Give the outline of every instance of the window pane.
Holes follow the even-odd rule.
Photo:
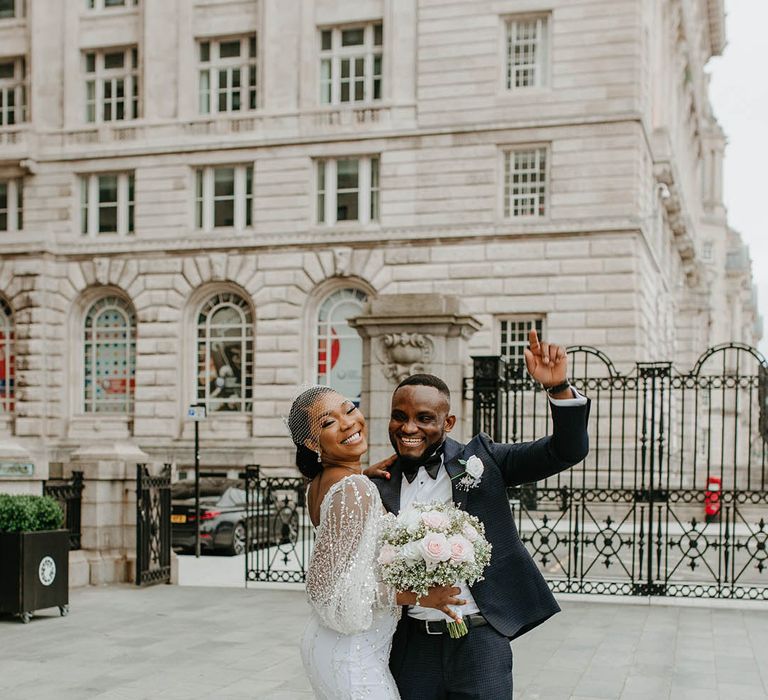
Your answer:
[[[95,72],[95,53],[90,52],[86,54],[86,72],[91,73]]]
[[[257,37],[253,36],[249,38],[249,56],[255,59],[257,51],[257,45],[256,38]]]
[[[337,221],[349,221],[358,220],[358,195],[356,191],[352,193],[341,193],[337,195]]]
[[[217,200],[214,204],[214,227],[230,227],[234,226],[234,200]]]
[[[202,42],[200,45],[200,61],[205,62],[209,61],[210,57],[210,42]]]
[[[375,24],[374,27],[374,45],[378,46],[382,45],[383,35],[383,24]]]
[[[112,52],[104,54],[104,65],[105,69],[115,69],[124,67],[124,62],[125,56],[123,52]]]
[[[321,33],[321,50],[330,50],[332,46],[332,34],[331,30],[323,30]]]
[[[0,18],[11,18],[15,16],[15,0],[0,0]]]
[[[99,200],[100,204],[115,202],[116,203],[118,199],[118,177],[115,175],[108,175],[104,176],[99,176]]]
[[[117,207],[114,206],[99,207],[99,214],[98,233],[117,233]]]
[[[226,41],[220,43],[220,58],[240,57],[241,45],[240,39],[235,41]]]
[[[104,3],[105,7],[125,6],[126,2],[125,0],[104,0]]]
[[[234,190],[235,172],[234,168],[217,168],[214,172],[214,196],[234,196]]]
[[[341,35],[341,42],[342,46],[348,46],[363,45],[364,41],[364,27],[342,30]]]
[[[337,190],[349,189],[358,187],[358,167],[359,161],[354,158],[349,160],[341,160],[337,161]]]
[[[6,210],[8,206],[8,182],[0,182],[0,210]]]
[[[14,62],[4,62],[0,63],[0,78],[13,79],[14,75]]]

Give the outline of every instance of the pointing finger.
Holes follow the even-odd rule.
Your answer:
[[[529,343],[531,350],[534,354],[539,354],[540,350],[540,345],[538,335],[536,329],[532,328],[529,333]]]

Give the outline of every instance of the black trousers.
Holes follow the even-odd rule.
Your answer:
[[[391,660],[391,669],[403,700],[511,700],[513,696],[512,653],[509,640],[489,625],[470,628],[466,636],[453,640],[448,634],[428,635],[422,631],[425,623],[409,618],[395,638]]]

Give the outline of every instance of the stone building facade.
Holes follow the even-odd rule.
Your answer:
[[[397,374],[371,343],[375,334],[422,333],[426,324],[443,339],[440,359],[418,351],[418,338],[391,335],[390,343],[416,347],[412,365],[449,369],[454,390],[471,371],[470,354],[520,354],[520,337],[533,321],[553,341],[597,346],[622,367],[641,360],[670,359],[688,366],[706,346],[728,339],[754,343],[760,332],[747,253],[737,234],[728,229],[720,188],[724,138],[710,110],[705,65],[724,45],[723,0],[345,0],[176,0],[1,0],[0,5],[0,304],[3,339],[0,408],[0,460],[34,464],[34,480],[68,470],[80,459],[149,458],[191,464],[193,426],[185,417],[189,404],[206,404],[209,418],[200,425],[204,464],[290,466],[289,444],[281,418],[298,382],[330,381],[355,395],[383,427],[385,408],[370,406],[374,390],[383,397]],[[384,454],[387,442],[376,432],[374,457]],[[466,408],[457,397],[456,406],[466,430]]]

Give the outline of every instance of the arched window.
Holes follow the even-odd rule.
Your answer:
[[[84,324],[84,412],[89,413],[114,413],[129,414],[133,412],[135,383],[136,353],[136,322],[135,313],[130,305],[120,297],[110,296],[99,299],[87,311]]]
[[[362,290],[351,288],[342,288],[330,293],[321,303],[318,312],[316,332],[317,337],[316,378],[317,383],[331,386],[342,394],[359,403],[362,386],[362,340],[356,331],[348,325],[347,320],[360,314],[367,299],[366,295]]]
[[[203,305],[198,315],[197,332],[197,399],[206,406],[207,412],[226,411],[247,412],[251,410],[252,399],[253,347],[253,319],[250,305],[241,297],[231,292],[221,292],[208,299]]]
[[[14,345],[14,331],[12,313],[10,307],[4,300],[0,299],[0,413],[11,413],[14,409],[14,388],[15,368],[13,343]]]

